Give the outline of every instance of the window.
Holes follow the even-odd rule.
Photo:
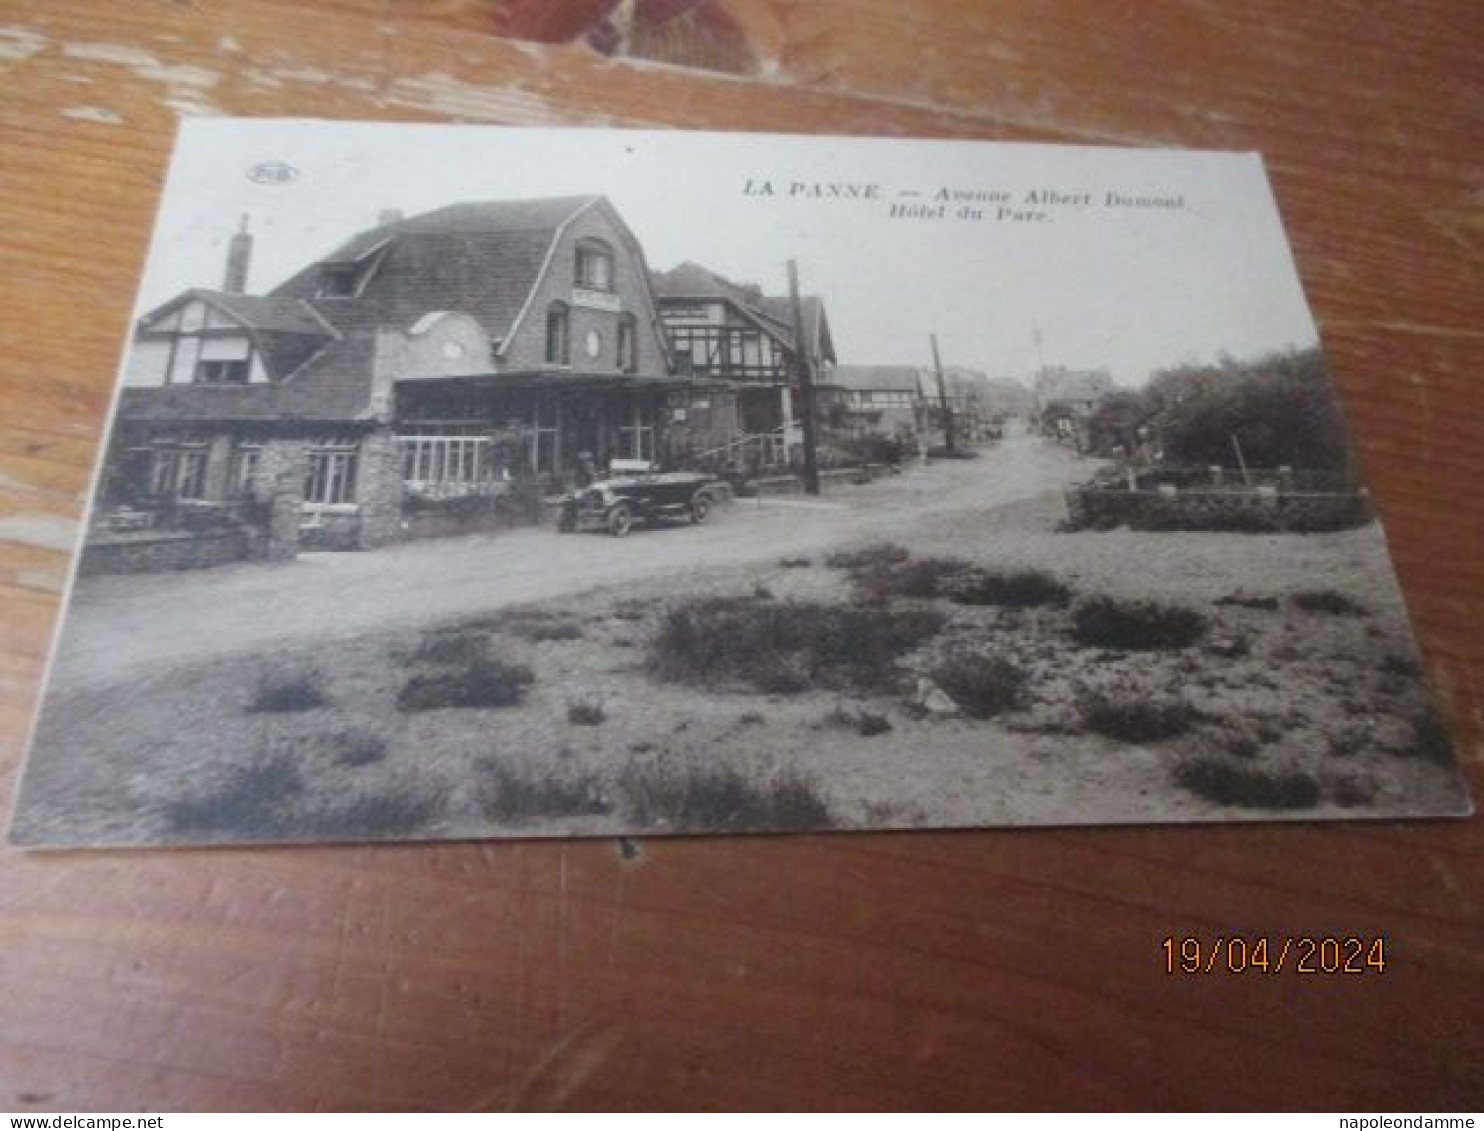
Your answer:
[[[250,496],[260,465],[262,446],[257,444],[244,444],[238,446],[232,453],[228,477],[228,491],[232,498],[244,498]]]
[[[618,454],[623,458],[655,460],[655,432],[653,411],[637,396],[633,399],[629,418],[616,429],[618,436]]]
[[[248,384],[250,374],[250,360],[245,358],[229,360],[204,360],[198,361],[195,372],[195,382],[202,384]]]
[[[181,499],[200,499],[204,497],[206,462],[207,454],[205,445],[181,445],[155,449],[151,478],[152,493],[157,496]]]
[[[575,286],[585,289],[609,292],[614,291],[613,253],[606,245],[594,240],[584,240],[577,245],[575,267]]]
[[[357,450],[353,447],[323,447],[310,449],[304,489],[304,502],[308,504],[325,505],[347,504],[354,502],[357,461]]]
[[[630,315],[624,315],[618,323],[616,365],[621,373],[637,373],[636,328],[635,319]]]
[[[765,339],[757,329],[707,326],[670,326],[669,333],[675,355],[683,371],[688,360],[690,372],[703,376],[780,381],[786,378],[786,356],[774,339]]]
[[[542,399],[533,406],[531,418],[530,453],[532,470],[540,474],[555,474],[558,468],[558,450],[560,427],[558,407],[554,400]]]
[[[566,305],[558,302],[551,305],[548,309],[546,324],[545,360],[549,365],[570,365],[569,311]]]
[[[328,298],[353,297],[356,293],[357,272],[354,266],[328,266],[322,269],[319,288],[316,297]]]
[[[488,479],[488,438],[480,436],[427,434],[423,435],[404,435],[399,438],[403,457],[403,478],[409,485],[421,488],[444,486],[468,487]]]

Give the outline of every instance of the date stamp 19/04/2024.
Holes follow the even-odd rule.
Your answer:
[[[1384,973],[1387,962],[1385,937],[1341,936],[1337,935],[1261,936],[1197,936],[1169,935],[1160,942],[1166,975],[1231,974],[1363,975]]]

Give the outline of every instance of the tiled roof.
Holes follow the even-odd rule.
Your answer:
[[[918,367],[899,365],[836,365],[832,371],[831,384],[855,391],[910,391],[916,395],[920,392],[920,371]]]
[[[327,337],[331,336],[331,330],[306,303],[294,298],[275,296],[256,296],[223,292],[196,291],[200,296],[213,303],[251,328],[265,331],[294,334],[305,334]]]
[[[695,299],[718,298],[732,301],[766,322],[787,345],[793,345],[794,322],[790,297],[764,295],[757,286],[736,283],[693,261],[685,261],[668,271],[654,273],[650,279],[657,299]],[[823,300],[815,295],[803,295],[801,299],[801,311],[806,330],[805,336],[812,352],[833,358],[833,352],[821,338],[827,334]]]
[[[261,421],[274,420],[349,421],[363,417],[367,408],[374,343],[372,335],[358,334],[334,343],[336,364],[317,367],[312,379],[297,375],[277,383],[229,386],[174,385],[124,388],[120,404],[120,416],[126,419],[197,421]]]
[[[586,196],[518,201],[461,203],[368,229],[302,269],[267,296],[220,296],[239,317],[259,319],[279,348],[290,349],[286,337],[297,333],[300,354],[291,366],[277,370],[287,377],[273,386],[211,387],[183,386],[128,390],[122,403],[124,415],[182,419],[356,419],[365,413],[369,404],[375,332],[379,329],[407,329],[431,310],[459,310],[476,318],[492,339],[507,336],[536,281],[560,225],[602,198]],[[319,297],[324,265],[363,262],[368,274],[358,294],[341,298]],[[312,323],[319,335],[310,350],[301,348],[310,340],[302,328]]]

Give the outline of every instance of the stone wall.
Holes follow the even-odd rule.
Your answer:
[[[83,575],[141,573],[206,568],[262,556],[264,538],[245,527],[204,532],[156,531],[94,536],[84,546],[78,572]]]
[[[360,513],[358,548],[373,549],[404,538],[403,521],[404,488],[402,458],[397,439],[388,428],[379,428],[364,437],[360,443],[356,498]]]
[[[1254,490],[1182,491],[1169,486],[1153,492],[1084,487],[1067,490],[1066,499],[1072,528],[1111,529],[1122,525],[1141,530],[1194,530],[1252,532],[1315,532],[1343,529],[1362,525],[1373,517],[1366,492],[1281,492],[1276,489],[1260,487]]]

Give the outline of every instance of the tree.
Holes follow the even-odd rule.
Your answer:
[[[1225,357],[1219,366],[1186,366],[1157,373],[1149,385],[1150,400],[1162,410],[1161,431],[1166,460],[1175,463],[1230,466],[1238,464],[1232,437],[1238,440],[1248,466],[1270,468],[1280,466],[1350,472],[1352,464],[1351,447],[1322,354],[1315,348],[1266,355],[1244,363]]]

